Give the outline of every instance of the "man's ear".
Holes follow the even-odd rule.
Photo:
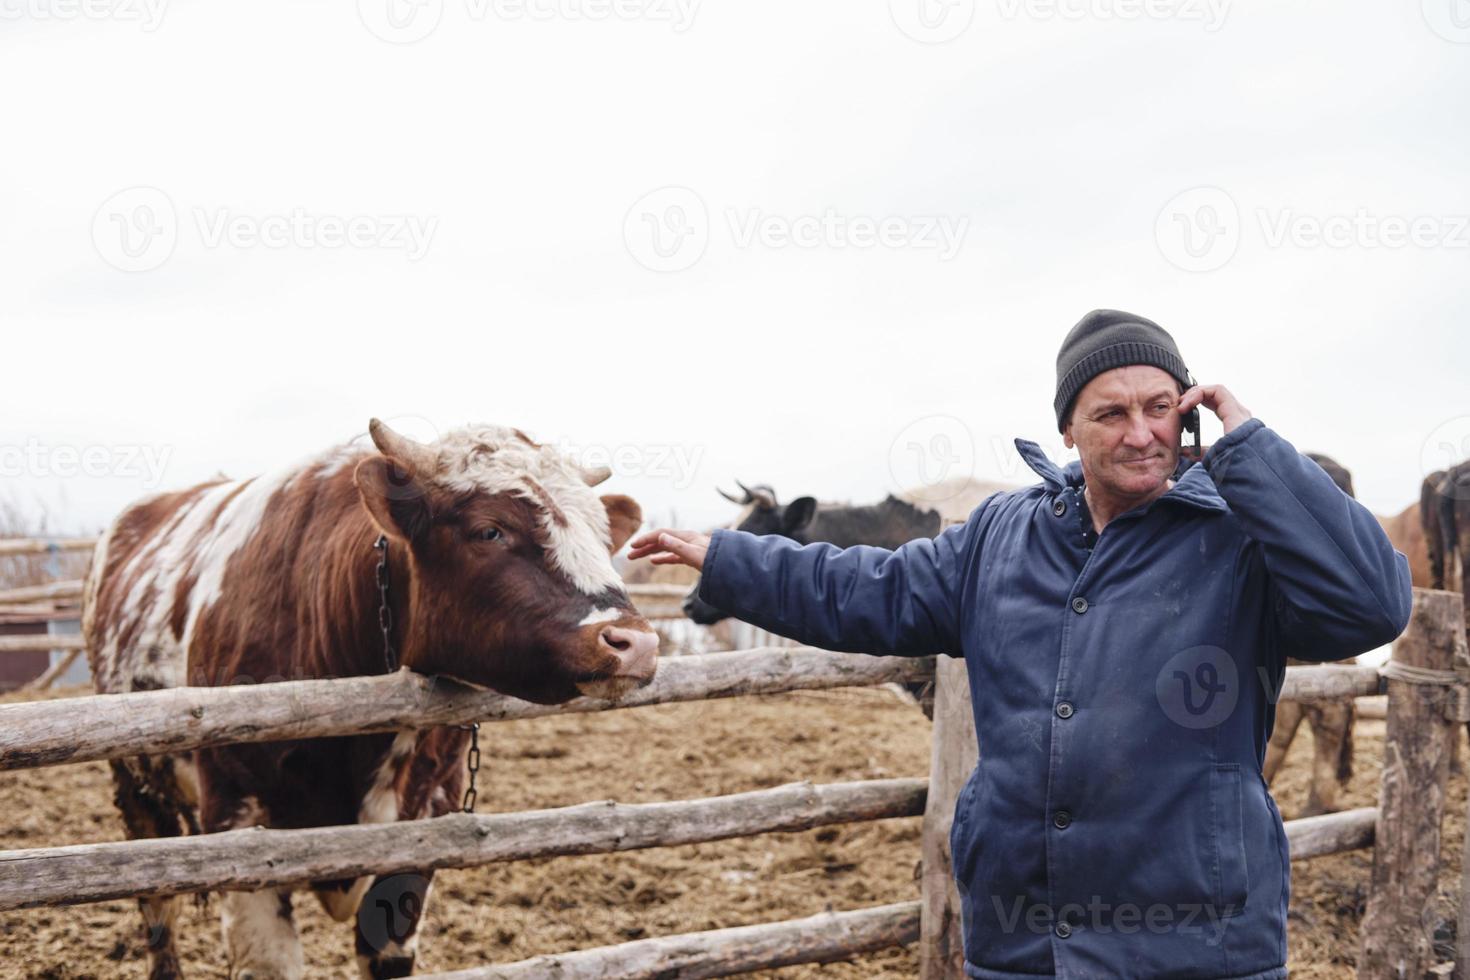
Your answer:
[[[792,536],[806,527],[811,521],[816,513],[817,503],[813,497],[805,496],[794,499],[786,506],[782,516],[782,533],[787,536]]]
[[[600,498],[604,505],[608,515],[611,538],[610,554],[615,554],[640,527],[642,522],[641,508],[632,498],[622,495],[605,495]]]
[[[427,536],[432,514],[426,489],[403,463],[391,456],[380,455],[367,458],[358,464],[354,472],[354,480],[364,505],[381,531],[389,536],[415,544],[421,544]]]

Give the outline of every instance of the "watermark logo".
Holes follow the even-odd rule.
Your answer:
[[[80,20],[95,21],[113,21],[137,24],[142,31],[150,33],[158,29],[164,16],[168,0],[0,0],[0,20],[7,21],[67,22]]]
[[[608,468],[615,477],[639,477],[668,480],[671,488],[677,490],[686,490],[694,484],[705,452],[705,446],[689,446],[681,444],[656,444],[582,445],[560,441],[555,448],[574,459],[584,469]]]
[[[182,233],[193,232],[202,248],[217,249],[226,246],[238,249],[340,249],[402,251],[410,262],[422,259],[428,252],[438,228],[438,217],[402,214],[345,216],[314,213],[300,207],[276,214],[246,214],[227,208],[191,208],[183,221],[168,195],[156,187],[139,186],[120,191],[104,202],[93,217],[92,241],[103,261],[124,272],[143,272],[159,268],[173,255]]]
[[[406,949],[415,935],[424,907],[430,881],[425,877],[410,872],[377,878],[358,906],[357,925],[360,938],[367,947],[379,953]]]
[[[1419,215],[1412,218],[1398,215],[1378,215],[1365,208],[1357,208],[1352,214],[1307,215],[1286,207],[1278,210],[1257,209],[1257,218],[1267,247],[1327,248],[1398,249],[1406,247],[1464,249],[1470,248],[1470,215],[1449,216]]]
[[[927,44],[940,44],[953,40],[965,32],[973,21],[976,7],[975,0],[889,0],[890,17],[897,28],[910,39]]]
[[[941,261],[949,261],[959,253],[970,226],[968,216],[928,215],[875,217],[862,214],[845,214],[829,207],[819,213],[783,214],[754,207],[724,209],[724,219],[731,246],[737,249],[798,250],[868,250],[872,249],[930,251]],[[689,187],[669,186],[651,192],[637,200],[624,217],[623,238],[630,255],[642,266],[658,273],[688,270],[703,257],[716,231],[704,199]]]
[[[155,489],[163,483],[165,472],[173,452],[173,447],[144,444],[126,444],[52,445],[32,437],[20,444],[0,444],[0,478],[8,479],[22,477],[71,479],[80,477],[137,479],[145,490]]]
[[[676,272],[691,268],[703,255],[710,239],[710,223],[707,209],[701,196],[687,187],[667,186],[646,194],[631,207],[625,216],[623,231],[625,244],[630,254],[642,266],[656,272]]]
[[[669,24],[675,33],[683,33],[691,27],[701,0],[463,0],[462,6],[451,8],[466,21],[480,24],[490,18],[501,23],[561,21],[566,22],[642,21]],[[358,0],[358,18],[373,36],[394,44],[410,44],[424,39],[437,30],[445,14],[445,0]]]
[[[1458,416],[1440,423],[1429,435],[1421,447],[1420,462],[1422,476],[1427,477],[1436,472],[1446,471],[1459,464],[1470,461],[1470,416]],[[1443,495],[1455,499],[1470,499],[1470,478],[1457,481],[1439,481],[1439,492]]]
[[[1239,697],[1238,672],[1234,661],[1227,651],[1215,646],[1204,645],[1183,650],[1172,657],[1158,673],[1156,681],[1156,698],[1166,716],[1181,727],[1197,730],[1217,726],[1226,720],[1234,710]]]
[[[1192,272],[1207,272],[1222,268],[1234,255],[1241,239],[1241,225],[1238,207],[1230,195],[1219,187],[1201,186],[1183,192],[1168,202],[1158,214],[1155,225],[1155,241],[1166,259],[1179,268]]]
[[[392,44],[412,44],[432,34],[442,20],[444,0],[357,0],[358,17],[368,31],[380,39]]]
[[[1470,44],[1470,0],[1421,0],[1421,9],[1425,21],[1432,31],[1442,38],[1453,43]]]
[[[1231,0],[997,0],[1003,19],[1014,20],[1023,16],[1033,20],[1100,21],[1138,21],[1142,20],[1192,22],[1201,24],[1206,32],[1212,33],[1223,27]]]
[[[956,417],[947,415],[931,415],[914,421],[905,426],[892,441],[889,451],[889,469],[895,487],[910,494],[916,502],[937,503],[953,497],[963,489],[963,482],[974,474],[975,448],[973,436],[966,424]]]
[[[94,215],[91,232],[94,246],[104,261],[123,272],[145,272],[161,266],[172,255],[178,240],[179,223],[171,198],[160,189],[148,186],[135,186],[118,192],[102,204]]]
[[[1338,213],[1310,213],[1287,207],[1256,207],[1252,213],[1260,242],[1268,248],[1394,250],[1407,248],[1424,249],[1470,250],[1470,214],[1381,214],[1364,207]],[[1221,268],[1235,256],[1247,226],[1232,195],[1217,187],[1196,187],[1177,195],[1160,211],[1155,224],[1156,243],[1166,259],[1179,268],[1191,272],[1208,272]]]
[[[939,261],[949,261],[957,255],[968,231],[969,221],[967,216],[927,215],[909,217],[892,215],[879,218],[862,215],[846,216],[829,207],[821,213],[791,216],[767,213],[758,208],[727,209],[726,218],[735,247],[748,248],[756,245],[777,250],[792,247],[802,249],[869,249],[877,247],[893,250],[907,249],[936,251]]]

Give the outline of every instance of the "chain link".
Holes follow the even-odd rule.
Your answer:
[[[393,624],[391,606],[389,596],[389,578],[387,542],[386,535],[380,534],[374,546],[379,551],[380,555],[376,568],[376,580],[380,596],[380,603],[378,611],[378,621],[382,635],[384,659],[388,674],[398,670],[398,658],[392,643],[391,633]]]
[[[391,636],[393,624],[389,593],[388,542],[386,536],[381,533],[374,545],[380,554],[375,574],[380,597],[378,620],[382,635],[385,664],[390,674],[398,670],[398,656],[393,646]],[[468,781],[462,804],[463,813],[473,813],[477,797],[476,779],[481,763],[481,755],[478,743],[479,722],[456,726],[471,733],[470,747],[467,756]]]
[[[464,795],[462,808],[464,813],[473,813],[477,797],[476,779],[480,766],[480,750],[478,744],[479,723],[475,722],[467,726],[458,726],[464,729],[468,729],[471,733],[471,743],[467,756],[468,784]]]

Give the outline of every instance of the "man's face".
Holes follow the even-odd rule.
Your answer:
[[[1146,497],[1162,491],[1178,464],[1182,417],[1176,409],[1180,395],[1178,383],[1165,371],[1149,365],[1130,365],[1106,371],[1092,379],[1078,394],[1063,437],[1067,447],[1079,450],[1085,479],[1095,495],[1100,491],[1125,498]]]

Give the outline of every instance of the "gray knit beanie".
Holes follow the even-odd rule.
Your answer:
[[[1172,337],[1155,323],[1143,317],[1121,311],[1101,309],[1089,312],[1072,329],[1064,340],[1057,358],[1057,387],[1054,403],[1059,431],[1063,431],[1075,397],[1092,378],[1108,370],[1129,365],[1141,364],[1155,366],[1167,372],[1187,389],[1194,383]]]

